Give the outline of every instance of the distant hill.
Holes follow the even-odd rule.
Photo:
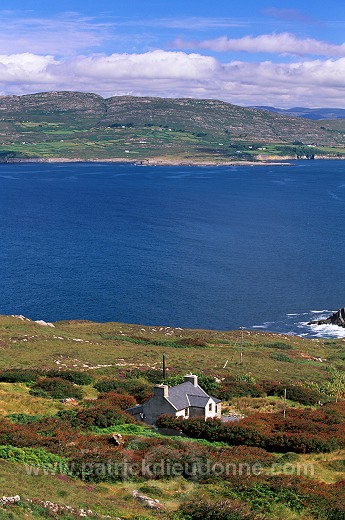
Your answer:
[[[264,110],[285,115],[315,120],[326,120],[341,119],[345,119],[345,109],[337,108],[314,108],[296,107],[288,109],[282,109],[270,106],[253,106],[249,108]]]
[[[320,122],[261,109],[240,107],[223,101],[203,99],[177,99],[146,97],[118,96],[107,99],[93,93],[67,92],[48,92],[21,96],[0,96],[0,160],[4,161],[21,159],[109,160],[195,162],[221,163],[226,161],[274,157],[309,157],[317,155],[336,157],[345,153],[344,127],[335,125],[333,121]]]

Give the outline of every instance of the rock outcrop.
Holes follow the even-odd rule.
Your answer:
[[[316,324],[319,325],[328,324],[340,326],[345,328],[345,308],[343,307],[333,314],[327,318],[319,320],[315,320],[308,323],[308,325]]]
[[[110,437],[109,442],[109,443],[113,445],[118,447],[123,445],[124,444],[124,440],[121,434],[115,433]]]
[[[134,498],[140,502],[145,506],[151,509],[157,509],[157,510],[162,508],[162,506],[158,499],[153,499],[141,493],[137,490],[133,490],[133,498]]]

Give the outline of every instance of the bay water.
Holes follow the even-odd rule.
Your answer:
[[[288,165],[209,167],[180,166],[176,167],[141,166],[110,163],[57,163],[1,164],[0,170],[0,314],[21,314],[36,320],[86,319],[103,322],[111,321],[193,328],[235,329],[242,326],[259,330],[325,337],[345,336],[345,328],[305,325],[309,320],[324,316],[345,305],[345,278],[343,272],[345,253],[344,227],[345,217],[345,161],[316,161],[293,161]]]

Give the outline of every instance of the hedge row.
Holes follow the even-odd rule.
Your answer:
[[[292,451],[298,453],[323,452],[329,452],[345,446],[345,407],[343,403],[325,405],[322,409],[288,410],[285,418],[282,412],[271,414],[257,413],[239,421],[224,424],[219,418],[206,421],[202,418],[183,419],[172,416],[161,416],[157,422],[158,427],[179,429],[192,438],[199,438],[214,441],[221,441],[233,445],[257,446],[270,451],[285,453]]]

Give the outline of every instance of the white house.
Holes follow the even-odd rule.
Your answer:
[[[207,394],[198,384],[198,376],[191,374],[184,376],[184,382],[171,388],[167,385],[156,385],[154,388],[154,396],[142,404],[126,410],[137,419],[149,424],[154,424],[159,416],[163,414],[168,414],[186,418],[193,417],[203,417],[207,419],[221,416],[221,401]]]

